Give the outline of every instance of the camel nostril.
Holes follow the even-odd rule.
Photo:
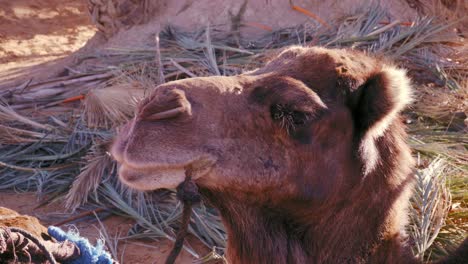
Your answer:
[[[148,101],[142,108],[140,112],[140,117],[143,119],[152,121],[159,120],[174,118],[179,116],[183,114],[187,115],[191,115],[191,105],[185,95],[184,91],[177,89],[164,91],[156,96],[154,96],[152,100]]]
[[[187,109],[188,111],[187,107],[183,106],[181,106],[176,108],[164,111],[157,113],[152,114],[145,117],[146,120],[151,120],[153,121],[158,120],[167,119],[171,118],[176,117],[183,113],[188,112]]]

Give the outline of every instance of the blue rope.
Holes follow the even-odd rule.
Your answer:
[[[58,227],[53,226],[49,226],[48,231],[49,235],[56,239],[57,241],[62,242],[66,240],[70,241],[77,245],[80,250],[80,257],[71,261],[65,262],[67,264],[110,264],[115,263],[111,256],[108,252],[104,250],[104,242],[99,239],[96,245],[92,246],[88,239],[81,237],[76,231],[70,230],[68,232],[64,232],[63,230]]]

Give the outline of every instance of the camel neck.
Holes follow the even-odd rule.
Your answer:
[[[281,217],[269,218],[264,215],[257,214],[257,212],[249,212],[243,216],[239,215],[244,221],[239,218],[233,217],[228,220],[228,217],[223,217],[228,230],[228,243],[227,256],[231,263],[307,263],[307,244],[299,230],[296,230],[295,224],[286,219]]]
[[[234,264],[241,263],[306,263],[306,250],[299,231],[296,224],[287,218],[268,209],[252,206],[246,206],[245,203],[237,202],[233,203],[225,203],[216,205],[220,212],[228,234],[227,257],[230,263]]]
[[[411,252],[405,250],[400,246],[405,237],[400,237],[397,232],[389,236],[386,235],[385,215],[372,208],[366,208],[369,212],[355,209],[359,207],[345,205],[322,211],[311,211],[310,206],[297,206],[293,209],[279,209],[246,203],[224,192],[220,193],[203,190],[202,194],[211,204],[219,210],[228,234],[227,256],[229,263],[235,264],[264,263],[381,263],[386,263],[385,259],[389,256],[400,256],[396,259],[402,263],[414,263]],[[379,225],[369,225],[368,222],[383,223]],[[367,228],[357,230],[352,228],[365,226]],[[369,215],[373,215],[373,221],[369,221]],[[347,220],[337,221],[339,217]]]

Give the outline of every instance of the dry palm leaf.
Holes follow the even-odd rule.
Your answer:
[[[111,174],[111,172],[114,168],[114,163],[107,151],[111,141],[105,141],[100,143],[96,143],[89,152],[84,159],[86,164],[82,169],[79,175],[75,179],[66,197],[65,208],[75,211],[80,206],[86,203],[90,194],[95,193],[99,185],[104,177]]]
[[[451,199],[450,193],[446,185],[446,180],[447,164],[442,158],[437,158],[430,163],[428,167],[417,171],[416,176],[416,182],[415,191],[412,200],[411,215],[411,227],[410,231],[414,240],[416,256],[423,260],[426,252],[432,244],[443,226],[449,210],[450,209]]]
[[[19,144],[35,142],[41,140],[44,142],[49,142],[53,139],[56,140],[57,138],[53,136],[43,133],[19,128],[9,127],[11,126],[0,125],[0,144]]]
[[[109,128],[118,126],[126,122],[134,114],[136,103],[144,96],[144,90],[140,83],[134,82],[122,83],[113,85],[103,88],[99,88],[89,91],[84,101],[84,114],[89,128]]]
[[[418,91],[419,100],[416,100],[415,111],[421,116],[427,117],[442,124],[452,126],[457,125],[463,128],[464,122],[468,115],[468,89],[461,89],[453,90],[441,88],[435,88],[421,87]]]
[[[0,118],[1,124],[5,124],[9,122],[18,122],[36,129],[39,129],[48,131],[52,130],[52,126],[42,124],[24,116],[15,111],[15,110],[2,101],[0,101]]]

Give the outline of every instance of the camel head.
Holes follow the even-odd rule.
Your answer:
[[[173,188],[183,182],[188,168],[206,200],[219,210],[228,234],[227,257],[231,263],[421,263],[413,255],[406,239],[405,228],[408,204],[413,182],[412,159],[399,113],[410,101],[410,84],[405,72],[380,59],[356,51],[293,47],[285,50],[262,68],[236,76],[195,78],[167,83],[158,87],[138,105],[135,117],[121,129],[114,141],[111,152],[120,165],[119,172],[120,180],[131,187],[142,190]],[[445,263],[454,263],[466,259],[467,240]]]
[[[135,117],[121,129],[114,142],[111,153],[120,164],[119,175],[122,182],[136,189],[147,190],[175,187],[185,179],[185,169],[190,165],[193,169],[193,179],[202,188],[227,192],[233,191],[240,196],[256,201],[269,200],[273,197],[278,201],[307,200],[321,202],[341,196],[390,159],[380,152],[379,140],[395,123],[400,124],[398,114],[410,100],[409,83],[404,71],[359,52],[318,48],[291,47],[287,49],[260,69],[231,77],[219,76],[194,78],[171,82],[159,86],[138,105]]]

